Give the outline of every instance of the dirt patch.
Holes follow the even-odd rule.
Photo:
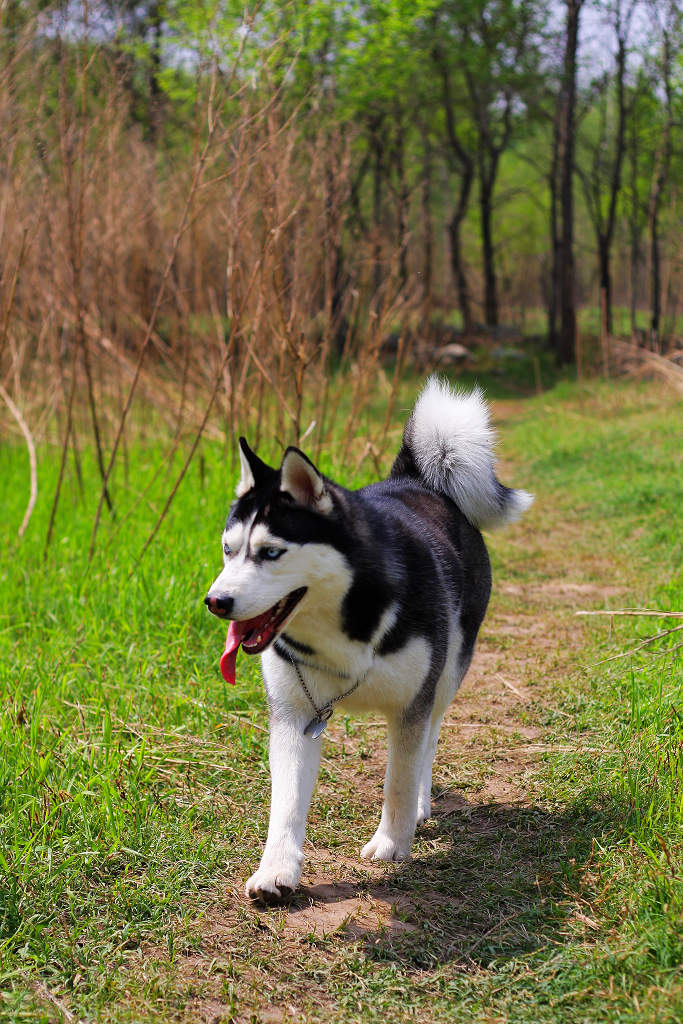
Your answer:
[[[540,595],[561,601],[566,608],[585,607],[586,602],[592,604],[623,595],[625,587],[601,583],[587,582],[581,583],[573,581],[557,579],[543,581],[539,586]]]
[[[545,730],[536,720],[541,705],[538,683],[549,661],[556,660],[558,635],[552,636],[545,616],[531,612],[519,617],[500,610],[492,613],[464,684],[445,718],[435,764],[432,810],[435,822],[477,807],[521,805],[529,799],[528,776],[547,748],[543,742]],[[410,916],[417,913],[414,902],[387,886],[384,890],[374,887],[395,868],[361,862],[357,856],[337,858],[320,849],[309,848],[302,881],[304,901],[285,910],[281,926],[286,933],[326,935],[337,932],[350,936],[381,932],[393,935],[416,930]],[[333,720],[329,733],[337,743],[331,758],[337,774],[351,773],[355,800],[367,812],[366,835],[359,836],[358,848],[370,836],[380,815],[383,775],[386,762],[386,741],[383,723],[372,720],[354,736],[343,734],[340,723]],[[323,785],[323,792],[333,800],[335,787]],[[509,638],[512,647],[499,648],[500,638]],[[430,893],[420,892],[421,906]],[[338,756],[343,747],[345,757],[341,765]],[[362,775],[356,770],[362,754]],[[361,875],[359,883],[344,880]],[[524,588],[517,588],[518,596],[525,597]],[[418,831],[418,846],[425,829]],[[443,894],[433,896],[443,901]]]
[[[304,905],[292,907],[287,914],[287,927],[300,932],[326,935],[342,930],[352,938],[382,929],[393,935],[415,930],[415,925],[399,917],[401,911],[414,914],[414,903],[407,898],[400,899],[390,890],[375,889],[372,894],[358,892],[359,886],[351,883],[328,883],[322,881],[302,888],[301,895],[307,901]]]
[[[582,625],[574,616],[575,610],[602,602],[606,596],[618,596],[622,589],[591,582],[560,578],[527,583],[501,582],[464,685],[445,717],[435,764],[432,821],[438,824],[491,807],[526,808],[534,801],[530,779],[541,757],[549,750],[542,718],[548,707],[548,682],[561,676],[573,654]],[[393,868],[367,864],[351,856],[339,859],[324,851],[309,849],[303,878],[305,902],[285,910],[282,923],[284,933],[325,935],[336,932],[352,936],[381,931],[394,936],[415,929],[410,917],[418,912],[409,898],[398,898],[395,887],[376,888]],[[343,735],[339,722],[332,721],[330,730],[339,750],[344,747],[346,764],[331,755],[337,774],[350,773],[356,801],[365,811],[367,835],[359,836],[358,848],[371,834],[381,810],[381,789],[386,757],[385,731],[382,722],[371,722],[355,736]],[[429,831],[429,822],[417,835],[416,854]],[[510,612],[510,597],[520,609],[517,613]],[[421,891],[421,907],[431,895]],[[357,772],[359,755],[363,757],[361,774]],[[361,882],[346,881],[360,875]]]

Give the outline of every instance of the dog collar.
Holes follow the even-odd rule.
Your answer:
[[[308,735],[313,739],[320,737],[326,728],[327,724],[333,713],[336,704],[354,692],[368,676],[372,663],[361,677],[356,680],[353,685],[341,694],[333,698],[320,707],[316,704],[301,672],[301,665],[316,668],[320,671],[327,672],[341,678],[350,679],[348,674],[312,665],[294,658],[285,648],[285,653],[296,673],[305,694],[315,712],[315,716],[308,722],[303,731],[303,735]]]
[[[298,665],[344,680],[348,680],[352,678],[350,674],[325,665],[321,665],[310,659],[303,657],[299,654],[294,655],[290,649],[291,645],[281,633],[274,642],[273,647],[276,653],[282,658]]]

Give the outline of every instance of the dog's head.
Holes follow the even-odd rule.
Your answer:
[[[222,537],[224,567],[209,590],[204,602],[213,614],[233,621],[236,642],[249,654],[258,654],[270,644],[300,610],[310,589],[339,572],[340,547],[337,508],[333,488],[306,456],[296,448],[288,448],[278,469],[268,466],[250,449],[244,438],[239,438],[241,477]]]

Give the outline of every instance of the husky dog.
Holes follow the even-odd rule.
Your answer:
[[[430,815],[432,768],[442,718],[469,666],[491,589],[490,561],[479,529],[496,527],[516,519],[534,500],[527,492],[504,487],[494,475],[494,435],[481,391],[453,392],[445,382],[430,377],[405,427],[402,446],[387,479],[352,492],[324,477],[299,449],[288,447],[279,468],[268,467],[240,438],[241,477],[222,537],[224,567],[204,599],[211,613],[231,621],[221,667],[225,678],[233,682],[237,650],[260,655],[270,714],[271,811],[267,840],[259,868],[245,885],[249,897],[266,901],[283,899],[297,887],[302,869],[306,819],[320,762],[323,729],[333,710],[383,713],[388,725],[388,756],[381,821],[360,857],[383,861],[408,860],[415,831]]]

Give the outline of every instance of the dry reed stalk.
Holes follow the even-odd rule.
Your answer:
[[[333,160],[338,150],[339,140],[335,143],[326,137],[324,141],[323,195],[325,226],[323,239],[324,263],[324,310],[322,344],[320,350],[317,371],[319,392],[321,396],[318,415],[319,426],[313,458],[318,459],[322,441],[324,437],[332,376],[330,372],[330,356],[334,339],[340,331],[347,304],[339,299],[339,265],[342,242],[342,207],[349,200],[351,192],[350,168],[351,154],[351,141],[348,137],[343,140],[342,158],[333,164]]]
[[[158,375],[141,368],[138,379],[138,386],[144,394],[146,402],[157,410],[171,428],[177,422],[172,410],[177,400],[176,391]],[[131,383],[135,378],[136,364],[127,357],[124,350],[101,332],[92,318],[88,314],[84,320],[84,329],[86,334],[99,351],[109,358],[108,365],[117,368],[120,372],[118,380],[122,381],[126,377]]]
[[[342,465],[348,458],[352,439],[355,435],[361,409],[367,406],[370,393],[378,379],[382,379],[381,351],[384,339],[389,336],[388,326],[401,315],[405,305],[405,297],[401,288],[399,265],[400,250],[395,252],[390,264],[390,272],[379,293],[374,295],[370,303],[370,338],[359,350],[356,363],[352,374],[352,393],[349,413],[343,430]],[[377,472],[381,472],[379,453],[374,445],[367,449],[373,458]]]
[[[113,513],[113,504],[105,478],[103,450],[89,352],[84,326],[84,305],[82,276],[84,241],[84,212],[86,169],[86,92],[88,67],[91,62],[87,53],[89,10],[87,0],[82,0],[83,29],[77,73],[79,99],[78,150],[78,179],[75,189],[77,198],[74,204],[73,161],[64,144],[67,137],[67,127],[63,124],[60,140],[65,180],[69,251],[73,282],[73,293],[78,344],[81,350],[87,385],[87,393],[98,468],[103,485],[103,495],[109,511]],[[64,76],[64,62],[60,69],[60,105],[63,118],[66,107]]]
[[[19,276],[26,252],[26,244],[28,232],[26,228],[23,229],[20,251],[14,269],[10,283],[9,293],[4,312],[0,326],[0,361],[2,358],[4,347],[7,342],[10,319],[14,305],[16,294],[16,290]]]
[[[73,414],[76,389],[76,366],[78,350],[74,345],[72,360],[70,385],[67,404],[67,413],[61,452],[57,483],[51,508],[46,537],[43,550],[43,559],[46,559],[49,549],[53,532],[57,509],[63,481],[70,439],[73,428]],[[74,458],[78,461],[78,450],[74,443]],[[82,477],[78,469],[79,483]]]
[[[131,570],[130,576],[136,570],[159,530],[169,510],[173,500],[190,466],[202,437],[217,395],[223,376],[223,366],[221,366],[215,377],[214,385],[201,422],[197,430],[188,454],[182,467],[158,517],[153,526]],[[258,268],[254,268],[251,281],[244,298],[244,306],[247,302],[251,291],[251,286],[256,279]],[[239,315],[235,321],[233,332],[237,331],[240,320]],[[230,357],[230,345],[227,345],[226,362]]]
[[[2,385],[0,385],[0,395],[17,423],[24,437],[29,455],[30,477],[30,494],[24,517],[18,531],[18,540],[22,538],[30,520],[37,497],[37,462],[35,444],[30,430],[22,414]]]
[[[328,396],[332,381],[332,374],[328,375],[326,379],[320,423],[318,453],[322,446],[329,445],[333,435],[342,395],[342,389],[339,385],[341,380],[345,380],[349,376],[351,365],[350,361],[353,343],[353,335],[352,322],[356,317],[361,299],[359,288],[353,290],[353,306],[352,313],[356,314],[349,321],[340,355],[340,364],[336,376],[336,386],[331,402]]]
[[[388,435],[394,412],[395,404],[402,374],[405,364],[405,354],[407,350],[405,331],[402,331],[399,336],[398,346],[392,379],[390,391],[386,405],[386,412],[378,446],[380,458],[386,449]]]

